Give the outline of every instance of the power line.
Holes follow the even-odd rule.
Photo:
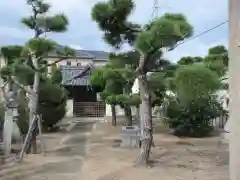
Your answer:
[[[229,22],[227,21],[229,20],[225,21],[211,28],[204,31],[203,32],[196,35],[190,38],[185,40],[182,42],[181,42],[174,47],[174,49],[179,46],[188,42],[201,36],[215,29],[216,29],[221,26]]]

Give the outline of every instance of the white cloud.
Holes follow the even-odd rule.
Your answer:
[[[63,12],[68,14],[69,16],[70,14],[75,15],[73,14],[77,15],[76,18],[78,18],[77,16],[81,14],[86,14],[84,15],[90,16],[91,7],[98,1],[94,0],[62,0],[61,2],[58,0],[45,0],[50,3],[52,7],[51,10],[51,11],[55,13],[58,12]]]
[[[4,26],[0,26],[0,37],[5,37],[21,39],[26,39],[30,37],[31,37],[32,33],[28,31],[24,30],[21,30],[17,28],[10,27]]]
[[[47,0],[52,6],[52,13],[63,12],[68,16],[70,22],[69,31],[65,34],[57,36],[54,39],[60,42],[66,42],[73,45],[78,48],[82,48],[75,44],[80,44],[88,48],[90,47],[95,48],[102,49],[106,47],[100,38],[101,34],[95,23],[90,19],[90,13],[93,5],[97,2],[107,0]],[[194,27],[196,34],[219,23],[227,19],[227,0],[203,0],[199,1],[181,0],[162,0],[158,2],[160,7],[159,12],[159,16],[166,12],[173,12],[184,13]],[[226,44],[227,34],[221,34],[221,35],[212,33],[208,38],[201,37],[185,44],[173,51],[166,54],[166,56],[175,61],[179,59],[181,56],[190,55],[194,55],[194,56],[206,54],[209,47],[213,44]],[[154,0],[135,0],[136,4],[136,8],[131,18],[139,23],[146,23],[152,19],[151,15],[153,10],[153,6]],[[5,12],[9,15],[12,10],[19,15],[19,19],[22,17],[27,15],[29,9],[24,0],[2,0],[0,8],[1,12]],[[22,38],[29,37],[29,32],[22,30],[13,28],[10,21],[8,27],[0,27],[0,36],[12,38]]]
[[[180,0],[182,1],[176,0],[165,0],[158,4],[160,7],[159,12],[159,16],[167,12],[172,12],[183,13],[194,27],[195,34],[201,33],[207,29],[211,28],[219,23],[223,22],[227,19],[228,5],[228,0],[210,0],[212,1],[206,0],[198,1]],[[219,29],[208,34],[208,36],[202,36],[196,39],[194,39],[180,46],[174,50],[165,54],[166,57],[173,61],[177,61],[183,56],[203,56],[207,54],[209,48],[216,45],[222,44],[227,45],[227,38],[228,36],[224,29],[219,28]],[[153,9],[153,0],[149,3],[140,0],[136,0],[137,4],[137,8],[134,15],[133,14],[133,18],[139,21],[144,18],[145,21],[148,21],[147,18],[151,19],[151,13]],[[148,13],[146,9],[148,9]]]
[[[67,46],[69,46],[69,47],[74,49],[79,50],[83,49],[83,47],[79,45],[73,44],[71,44]]]
[[[185,43],[186,44],[181,45],[172,51],[166,52],[165,55],[166,58],[174,62],[177,62],[181,57],[188,56],[202,56],[202,57],[207,55],[209,48],[219,45],[224,45],[226,48],[228,45],[227,38],[223,38],[216,41],[214,41],[210,43],[205,43],[201,41],[198,39],[194,41],[190,41]]]
[[[20,0],[4,0],[0,2],[2,3],[1,4],[0,9],[10,8],[14,8],[15,9],[16,8],[17,9],[23,6],[25,2],[26,1]]]
[[[93,5],[93,4],[98,1],[95,0],[61,0],[63,1],[57,0],[44,0],[47,2],[51,5],[51,12],[57,13],[55,12],[61,12],[65,13],[70,14],[74,12],[78,11],[78,13],[85,13],[89,11],[89,7],[92,7],[89,5]],[[0,10],[5,10],[7,9],[16,11],[19,13],[24,14],[28,11],[30,10],[30,9],[26,3],[26,0],[1,0],[1,3]]]

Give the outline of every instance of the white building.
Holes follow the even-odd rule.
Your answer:
[[[73,57],[69,57],[60,62],[56,63],[56,66],[62,70],[63,76],[63,85],[69,86],[66,88],[73,89],[77,87],[80,91],[79,93],[86,93],[84,94],[86,95],[82,94],[83,100],[87,101],[87,102],[91,100],[96,101],[97,97],[97,95],[90,91],[91,93],[86,96],[87,91],[85,87],[89,85],[88,78],[87,78],[90,74],[82,78],[68,81],[64,83],[64,81],[71,79],[76,73],[80,73],[84,68],[90,64],[95,68],[101,67],[105,65],[108,61],[108,53],[103,51],[87,50],[75,50],[75,54]],[[70,95],[70,99],[68,100],[67,111],[67,116],[73,116],[74,114],[74,110],[80,109],[75,106],[75,109],[74,106],[76,104],[71,97],[71,93]],[[48,63],[53,63],[64,57],[61,57],[55,54],[50,54],[48,57]],[[5,62],[3,58],[1,58],[0,61],[0,68],[4,67],[5,66]],[[2,100],[3,96],[2,91],[0,93],[0,100]],[[49,73],[51,73],[53,67],[49,67]],[[90,106],[90,102],[88,103],[85,102],[86,106]],[[0,84],[3,84],[3,81],[0,77]],[[91,98],[89,98],[91,96],[95,96]],[[104,108],[105,111],[105,105],[103,108]]]

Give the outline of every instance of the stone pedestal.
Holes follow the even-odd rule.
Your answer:
[[[140,146],[140,128],[137,126],[123,126],[122,129],[122,142],[121,147],[128,148],[139,148]]]

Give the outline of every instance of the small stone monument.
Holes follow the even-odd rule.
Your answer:
[[[122,142],[121,147],[128,148],[139,148],[140,146],[140,128],[137,126],[123,126],[122,129]]]

